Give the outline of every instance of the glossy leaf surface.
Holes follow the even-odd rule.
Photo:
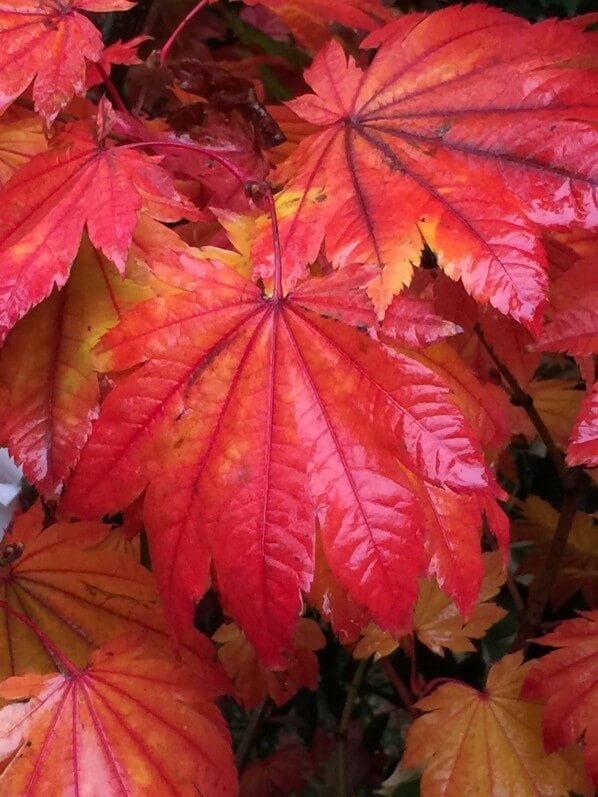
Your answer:
[[[109,146],[84,122],[74,123],[54,140],[51,149],[34,157],[17,172],[3,190],[3,207],[7,209],[0,220],[0,339],[33,306],[49,295],[54,286],[62,287],[66,281],[86,224],[91,243],[123,272],[132,236],[142,207],[153,217],[166,221],[174,221],[193,211],[176,190],[172,178],[150,158],[135,150]]]
[[[430,15],[406,15],[371,35],[363,45],[380,47],[370,67],[362,72],[336,42],[328,45],[317,56],[305,76],[315,93],[292,101],[291,107],[299,116],[325,129],[300,143],[287,167],[296,187],[326,191],[326,252],[339,268],[353,261],[374,263],[384,268],[378,287],[369,290],[380,310],[410,281],[425,241],[435,253],[441,268],[454,280],[460,279],[472,296],[538,331],[547,288],[546,265],[535,222],[594,225],[597,219],[595,167],[598,141],[594,126],[582,120],[593,110],[574,111],[579,106],[596,106],[592,77],[580,68],[561,68],[560,63],[591,50],[592,42],[576,23],[547,21],[532,27],[524,20],[481,5],[449,8]]]
[[[239,622],[267,662],[281,661],[281,650],[289,646],[300,605],[300,591],[308,591],[312,579],[315,514],[320,520],[325,554],[336,577],[383,627],[396,628],[410,615],[427,542],[446,545],[454,553],[434,559],[433,568],[447,590],[466,608],[475,600],[482,574],[477,534],[482,512],[497,492],[480,452],[444,381],[431,369],[374,341],[364,333],[303,308],[301,287],[281,301],[264,298],[256,287],[222,264],[182,254],[170,278],[182,287],[180,295],[144,303],[130,313],[101,341],[101,368],[120,371],[145,360],[143,367],[118,384],[106,400],[67,494],[67,507],[81,516],[92,517],[124,507],[151,482],[144,507],[155,571],[171,615],[179,627],[190,621],[193,599],[202,595],[212,561],[226,611]],[[327,278],[315,278],[313,293],[327,294]],[[461,501],[459,525],[446,521]],[[448,568],[456,557],[463,563],[459,573]]]
[[[558,749],[583,737],[587,769],[595,784],[598,784],[598,716],[596,710],[598,699],[598,611],[584,612],[582,617],[561,623],[554,631],[541,638],[538,642],[557,648],[539,661],[535,661],[525,684],[525,694],[531,697],[546,697],[547,703],[543,719],[544,738],[548,751]]]

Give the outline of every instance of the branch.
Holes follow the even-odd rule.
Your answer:
[[[236,755],[236,765],[240,776],[248,762],[252,749],[258,738],[267,715],[272,705],[271,699],[267,696],[261,702],[253,711],[251,715]]]
[[[406,685],[403,682],[392,663],[388,657],[382,657],[381,662],[382,666],[386,674],[400,698],[407,711],[414,717],[417,715],[417,711],[414,707],[414,699]]]
[[[519,649],[525,646],[529,637],[538,631],[541,623],[542,617],[550,598],[579,503],[586,486],[586,478],[583,469],[568,469],[563,482],[565,494],[557,524],[548,552],[541,569],[537,574],[530,586],[526,610],[517,635],[513,645],[513,649]]]
[[[548,428],[535,407],[533,399],[520,385],[517,380],[507,367],[496,355],[493,348],[486,338],[480,324],[476,323],[474,329],[484,347],[495,364],[498,370],[511,390],[511,398],[513,403],[523,408],[547,449],[548,454],[559,476],[563,478],[566,470],[562,453],[553,438]]]
[[[546,447],[549,456],[563,485],[564,498],[554,535],[542,567],[531,584],[524,614],[516,637],[513,644],[513,649],[519,649],[525,646],[529,637],[538,631],[544,612],[549,602],[578,506],[586,485],[586,477],[583,469],[566,467],[563,455],[538,412],[530,395],[524,391],[506,365],[500,360],[487,340],[479,323],[476,323],[475,330],[481,342],[512,392],[512,401],[524,409]]]
[[[346,748],[348,727],[358,694],[366,672],[369,661],[369,659],[365,659],[360,661],[356,669],[349,687],[338,728],[337,733],[337,797],[349,797],[347,778],[347,753]]]

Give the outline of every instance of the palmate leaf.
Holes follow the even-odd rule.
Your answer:
[[[123,273],[131,239],[142,209],[154,218],[164,221],[174,221],[196,212],[179,194],[170,175],[151,158],[136,150],[110,146],[104,138],[106,124],[110,125],[110,111],[102,105],[98,112],[98,130],[93,130],[91,122],[78,122],[68,125],[53,141],[50,149],[34,157],[19,170],[3,189],[3,213],[0,219],[0,341],[4,338],[8,330],[33,306],[49,295],[54,286],[62,287],[66,281],[85,226],[92,243]]]
[[[294,34],[301,45],[313,49],[323,44],[330,35],[329,24],[335,23],[365,31],[372,31],[382,22],[390,20],[392,16],[391,11],[378,0],[260,0],[259,4],[270,9],[283,21]],[[247,5],[258,5],[258,0],[244,0]]]
[[[105,645],[94,654],[85,670],[74,669],[66,674],[32,675],[9,678],[0,685],[0,698],[16,701],[0,710],[0,790],[4,794],[26,794],[34,797],[50,795],[84,794],[90,797],[147,797],[151,795],[201,795],[205,797],[234,797],[237,793],[236,775],[228,731],[220,713],[212,703],[213,691],[210,684],[195,678],[193,671],[143,645],[136,635],[127,635]]]
[[[546,21],[533,26],[522,19],[482,5],[449,8],[433,14],[406,15],[370,35],[363,46],[381,45],[370,67],[361,71],[336,42],[324,47],[304,76],[316,94],[302,96],[289,104],[298,115],[324,129],[301,142],[283,170],[293,179],[293,189],[323,188],[327,198],[319,214],[326,213],[326,251],[336,267],[355,262],[375,263],[384,268],[379,283],[369,291],[382,312],[393,294],[409,282],[425,241],[436,254],[440,267],[454,280],[460,279],[472,296],[538,331],[547,287],[545,255],[534,223],[596,225],[598,214],[596,205],[598,132],[589,119],[596,116],[596,76],[579,65],[594,43],[577,22]]]
[[[479,598],[467,619],[462,616],[452,599],[443,593],[434,579],[421,579],[418,597],[414,611],[413,629],[406,628],[403,635],[413,633],[421,642],[438,655],[444,656],[444,647],[456,653],[476,650],[471,640],[483,637],[487,630],[505,616],[506,611],[489,600],[497,594],[505,579],[504,565],[500,553],[496,551],[483,554],[485,575],[480,591]],[[387,632],[382,632],[375,624],[370,624],[364,631],[353,652],[354,658],[367,658],[372,655],[385,656],[390,655],[400,644],[400,637],[394,637]]]
[[[339,581],[382,627],[396,629],[408,619],[417,593],[417,579],[428,563],[442,585],[466,611],[476,598],[483,573],[478,539],[482,510],[491,511],[498,490],[486,468],[481,451],[442,378],[406,354],[394,351],[357,329],[306,308],[331,303],[327,277],[308,280],[284,298],[269,297],[224,264],[182,252],[175,261],[169,278],[180,285],[180,294],[143,303],[129,313],[101,341],[98,364],[103,370],[122,371],[143,362],[143,366],[121,381],[108,396],[66,494],[65,510],[89,518],[120,509],[135,499],[149,483],[144,512],[152,548],[152,563],[172,621],[179,628],[191,623],[193,600],[204,593],[212,564],[225,609],[240,624],[267,664],[284,663],[283,650],[290,647],[303,592],[308,592],[313,575],[315,516],[319,519],[326,558]]]
[[[167,651],[171,645],[154,578],[123,546],[123,533],[100,522],[82,523],[57,523],[43,530],[43,511],[38,504],[19,519],[4,540],[10,550],[22,551],[21,556],[2,568],[0,594],[0,678],[31,673],[41,674],[55,671],[61,666],[52,645],[77,666],[86,666],[91,653],[110,638],[129,631],[143,631],[147,641]],[[207,638],[191,629],[180,646],[181,657],[194,671],[222,693],[227,692],[227,681],[215,659],[214,651]]]
[[[284,667],[280,667],[275,670],[265,668],[258,656],[255,648],[247,639],[242,630],[234,623],[226,623],[219,627],[211,639],[218,645],[218,658],[235,687],[235,696],[245,706],[254,707],[268,695],[278,706],[286,703],[294,696],[299,688],[305,687],[316,691],[318,684],[318,661],[315,651],[325,647],[326,640],[319,624],[311,618],[299,618],[294,636],[292,651],[288,652]]]
[[[485,690],[481,692],[468,685],[455,682],[442,685],[431,694],[418,702],[417,707],[425,713],[409,727],[402,767],[425,766],[421,787],[421,797],[460,797],[464,795],[484,795],[488,797],[567,797],[570,791],[585,793],[587,784],[566,759],[557,754],[547,755],[543,749],[541,728],[542,706],[540,702],[521,698],[520,693],[531,663],[522,664],[522,653],[516,653],[504,658],[490,669]]]
[[[583,736],[587,771],[598,785],[598,725],[596,707],[598,699],[598,611],[582,613],[582,617],[561,623],[555,630],[536,641],[559,649],[535,662],[524,685],[524,694],[532,698],[547,698],[547,704],[543,719],[544,738],[547,749],[552,751],[574,742]]]
[[[23,92],[34,79],[33,94],[36,110],[50,123],[74,93],[84,94],[86,62],[99,62],[103,51],[101,33],[82,12],[106,12],[130,9],[135,4],[124,0],[47,0],[41,3],[28,0],[1,0],[0,9],[0,112]]]

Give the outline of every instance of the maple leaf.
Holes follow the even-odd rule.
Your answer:
[[[596,252],[590,256],[579,259],[566,273],[554,282],[551,288],[551,319],[544,329],[537,343],[538,351],[567,351],[570,355],[584,356],[598,353],[598,276],[596,266]]]
[[[264,759],[253,759],[243,771],[240,780],[240,797],[279,797],[284,794],[300,792],[303,787],[310,772],[313,768],[313,763],[306,749],[300,745],[286,744]]]
[[[39,119],[34,115],[22,115],[10,114],[0,127],[0,185],[6,183],[16,170],[34,155],[44,151],[48,145]]]
[[[150,794],[201,794],[207,797],[233,797],[237,792],[236,775],[228,731],[218,710],[211,703],[211,686],[194,677],[194,672],[166,657],[159,657],[134,636],[127,635],[106,644],[92,656],[86,670],[73,668],[66,674],[32,675],[10,678],[0,685],[0,697],[14,702],[0,710],[0,746],[4,766],[0,781],[0,788],[4,793],[37,795],[77,793],[98,797],[139,797]]]
[[[533,347],[534,337],[525,327],[515,321],[511,317],[502,315],[491,307],[480,305],[466,292],[462,284],[449,279],[441,272],[434,269],[431,290],[433,294],[435,311],[444,318],[456,321],[463,327],[465,334],[451,342],[461,356],[484,383],[496,383],[496,364],[489,354],[475,329],[478,324],[485,339],[501,362],[508,363],[510,372],[515,376],[521,386],[525,386],[533,376],[540,362],[541,354]],[[426,274],[420,269],[415,284]],[[423,291],[431,289],[424,285]]]
[[[415,705],[425,713],[409,727],[402,767],[425,766],[421,784],[421,797],[461,797],[465,795],[484,795],[488,797],[500,797],[507,794],[519,797],[566,797],[582,779],[577,776],[577,783],[572,780],[572,772],[566,761],[557,754],[546,755],[543,748],[541,726],[542,704],[519,697],[523,683],[531,665],[522,663],[522,653],[516,653],[504,658],[489,670],[485,691],[481,692],[468,685],[455,682],[444,684]]]
[[[504,566],[501,554],[497,552],[483,554],[485,573],[478,600],[467,620],[459,611],[454,601],[441,590],[435,579],[421,579],[419,593],[414,612],[413,629],[405,629],[405,633],[414,633],[423,644],[439,655],[444,656],[443,647],[456,653],[475,651],[471,640],[483,637],[487,630],[506,615],[506,611],[497,605],[489,602],[499,591],[505,579]],[[387,656],[399,647],[401,639],[384,632],[372,623],[365,630],[353,652],[354,658],[367,658],[372,655]]]
[[[227,674],[234,684],[236,696],[246,707],[254,707],[268,695],[278,706],[288,702],[301,686],[314,690],[318,687],[318,661],[314,651],[325,647],[326,640],[319,626],[314,620],[307,618],[300,618],[294,634],[293,649],[288,655],[283,666],[273,669],[266,668],[260,660],[254,647],[248,640],[242,630],[234,623],[223,624],[211,637],[218,646],[218,657]]]
[[[451,387],[452,395],[472,428],[476,430],[476,434],[482,446],[501,450],[510,436],[509,424],[502,400],[497,398],[497,392],[494,386],[481,383],[465,362],[451,347],[448,343],[439,343],[413,355],[416,359],[434,370]],[[391,305],[391,308],[397,300],[395,299]]]
[[[15,100],[34,79],[33,94],[36,109],[49,124],[73,95],[84,93],[86,62],[99,62],[103,51],[102,34],[82,12],[106,12],[130,9],[135,4],[124,0],[49,0],[33,3],[28,0],[2,0],[0,6],[0,111]]]
[[[583,738],[587,771],[598,785],[598,725],[596,707],[598,696],[598,611],[582,612],[580,618],[564,621],[555,630],[536,641],[559,649],[534,663],[524,685],[524,695],[534,698],[543,697],[548,700],[543,717],[544,739],[547,750],[552,751]]]
[[[300,44],[310,49],[316,49],[324,43],[329,36],[328,24],[339,23],[347,27],[367,31],[374,30],[381,22],[390,20],[392,16],[390,9],[384,7],[379,0],[243,0],[248,5],[259,5],[267,7],[280,18],[294,34]]]
[[[67,126],[54,140],[50,149],[32,158],[18,171],[4,188],[3,201],[6,209],[0,222],[0,339],[33,306],[49,295],[54,285],[61,287],[65,283],[85,225],[92,243],[123,273],[130,243],[142,206],[152,217],[165,221],[173,221],[195,212],[177,193],[170,176],[156,164],[155,160],[125,146],[115,147],[99,141],[84,121]]]
[[[308,598],[309,604],[317,609],[323,620],[330,623],[336,635],[343,644],[350,643],[358,638],[362,629],[367,625],[369,618],[365,609],[357,604],[347,590],[343,588],[334,575],[326,559],[321,535],[319,531],[316,538],[314,575]]]
[[[98,365],[102,370],[123,371],[142,361],[143,366],[122,380],[107,397],[67,492],[65,509],[86,518],[125,507],[149,484],[144,510],[156,575],[174,627],[190,625],[193,601],[204,593],[212,562],[226,612],[238,621],[268,664],[282,663],[282,649],[289,647],[303,592],[308,592],[313,574],[314,514],[319,517],[327,559],[336,577],[382,626],[395,629],[411,610],[424,560],[425,539],[440,549],[433,566],[443,586],[466,611],[476,597],[482,573],[478,536],[482,513],[498,492],[476,442],[441,377],[405,354],[395,352],[361,332],[303,307],[302,289],[308,293],[307,308],[318,298],[329,303],[327,277],[310,279],[285,298],[269,297],[222,263],[170,252],[181,294],[145,302],[125,315],[100,343]]]
[[[17,551],[13,563],[6,563],[0,570],[1,624],[0,677],[55,671],[61,665],[53,646],[77,665],[85,666],[91,653],[102,643],[114,636],[133,630],[144,630],[147,641],[166,650],[170,648],[169,634],[160,605],[154,578],[123,546],[123,533],[100,522],[82,523],[58,523],[43,530],[43,508],[38,504],[16,521],[4,540],[6,548]],[[196,631],[186,635],[180,648],[181,656],[198,675],[206,678],[223,693],[227,691],[226,678],[215,661],[212,647],[207,639]]]
[[[578,511],[574,516],[560,566],[551,595],[553,607],[558,608],[570,598],[577,590],[582,589],[589,606],[595,605],[598,600],[598,553],[596,549],[596,534],[598,530],[592,517],[584,512]],[[518,509],[523,516],[513,522],[512,531],[514,539],[521,541],[533,541],[534,549],[521,561],[520,573],[537,573],[545,561],[558,523],[559,513],[548,503],[537,496],[531,495],[523,502],[517,502]]]
[[[54,290],[51,296],[34,308],[13,328],[0,352],[0,438],[6,441],[13,456],[23,468],[27,479],[46,495],[59,492],[90,432],[92,420],[98,415],[100,390],[90,351],[106,330],[117,322],[121,310],[153,295],[149,288],[121,278],[84,239],[67,283],[62,291]]]
[[[431,302],[413,296],[398,296],[393,298],[381,322],[366,292],[367,288],[377,277],[378,269],[372,265],[355,265],[338,272],[326,271],[327,291],[322,296],[317,283],[304,284],[300,289],[302,305],[320,314],[369,331],[373,337],[391,341],[411,349],[418,349],[461,332],[461,327],[435,313]],[[206,245],[200,249],[203,257],[213,258],[228,264],[244,276],[263,281],[269,293],[273,289],[275,266],[274,244],[271,215],[266,213],[242,214],[227,211],[214,211],[236,251]],[[315,261],[320,250],[324,230],[317,218],[318,196],[301,199],[304,205],[309,202],[313,212],[309,221],[297,218],[295,211],[300,198],[292,193],[283,192],[276,197],[277,228],[280,241],[283,287],[286,292],[311,275],[307,265]],[[461,373],[471,386],[476,380]],[[464,372],[457,362],[451,370]],[[500,423],[500,412],[492,427]],[[481,424],[483,438],[487,429]],[[315,294],[311,296],[311,289],[315,284]]]
[[[358,261],[385,266],[376,289],[369,290],[380,310],[410,280],[425,241],[436,255],[440,267],[454,280],[460,279],[472,296],[538,332],[547,286],[545,257],[535,223],[595,225],[597,216],[593,170],[598,144],[596,129],[584,121],[589,111],[579,110],[596,104],[595,78],[590,71],[575,67],[572,60],[592,51],[592,40],[577,23],[546,21],[533,26],[522,19],[482,5],[444,9],[435,13],[406,15],[367,37],[364,47],[381,45],[370,67],[362,72],[335,41],[324,47],[304,76],[315,93],[291,101],[290,106],[299,116],[325,129],[301,142],[282,172],[294,179],[291,188],[309,190],[317,186],[326,192],[326,250],[335,267]]]
[[[535,407],[557,445],[565,447],[584,397],[583,391],[575,389],[578,383],[577,379],[556,379],[531,380],[525,387],[525,391],[533,400]],[[516,433],[521,433],[531,441],[535,440],[539,434],[522,408],[511,405],[511,432]]]
[[[598,382],[595,382],[591,392],[587,394],[582,404],[575,424],[571,432],[567,456],[567,460],[570,465],[587,465],[591,467],[598,467]]]

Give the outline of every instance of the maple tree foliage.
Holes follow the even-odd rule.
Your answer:
[[[480,3],[412,12],[399,0],[302,0],[177,3],[109,0],[0,0],[0,443],[22,469],[24,482],[16,487],[0,461],[0,505],[20,491],[13,519],[0,541],[0,792],[8,794],[173,795],[397,795],[432,797],[590,794],[598,784],[596,710],[598,386],[594,358],[598,351],[598,105],[595,15],[530,21]]]

